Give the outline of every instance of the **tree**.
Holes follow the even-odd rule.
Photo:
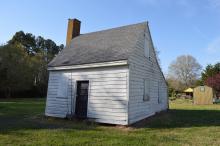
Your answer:
[[[173,92],[175,91],[176,92],[180,92],[184,90],[185,88],[185,87],[182,82],[179,81],[178,78],[175,78],[171,76],[170,76],[166,78],[166,80],[168,84],[169,90]],[[169,94],[171,94],[170,92]]]
[[[176,60],[175,60],[170,64],[169,69],[169,73],[168,77],[173,79],[179,82],[180,87],[181,86],[180,90],[181,89],[188,87],[193,86],[198,78],[201,70],[201,66],[193,56],[189,55],[183,55],[178,57],[177,56]]]
[[[218,97],[219,95],[220,97],[220,73],[217,74],[213,76],[208,77],[205,81],[205,84],[213,88],[215,91]]]
[[[8,41],[8,44],[13,45],[19,44],[20,46],[24,48],[25,52],[26,52],[31,56],[33,56],[37,54],[37,53],[41,53],[45,56],[47,61],[49,62],[53,57],[55,55],[59,53],[64,47],[63,45],[57,46],[55,42],[49,39],[44,39],[44,38],[40,36],[36,37],[33,34],[29,33],[25,33],[22,31],[18,31],[20,32],[16,32],[12,39]]]
[[[159,57],[160,53],[160,51],[158,51],[158,50],[155,46],[154,51],[155,49],[155,55],[159,65],[161,65],[161,61]]]
[[[202,84],[206,84],[205,83],[207,79],[207,78],[212,77],[219,73],[220,73],[220,63],[216,63],[215,65],[210,65],[212,64],[207,65],[205,69],[203,71],[201,75],[201,80]]]
[[[17,44],[21,45],[29,55],[36,53],[34,52],[36,47],[35,38],[35,36],[30,33],[26,33],[26,34],[22,31],[18,31],[20,32],[16,32],[14,36],[13,36],[11,40],[8,41],[8,44],[12,45],[16,45]]]
[[[36,44],[35,53],[42,53],[44,57],[44,59],[48,64],[52,59],[53,57],[61,51],[64,47],[64,45],[57,46],[55,42],[49,39],[46,39],[46,40],[42,37],[40,36],[36,38]]]
[[[48,79],[47,64],[51,61],[53,57],[61,51],[65,47],[62,45],[58,46],[55,42],[49,39],[45,39],[40,36],[36,37],[30,33],[24,33],[23,31],[19,31],[13,36],[11,40],[9,40],[7,45],[0,46],[0,91],[7,92],[7,96],[14,92],[18,92],[28,90],[33,90],[42,96],[46,94],[47,85]]]
[[[0,66],[0,87],[1,91],[5,93],[5,96],[10,97],[12,92],[17,92],[23,90],[27,90],[31,89],[32,85],[33,78],[32,75],[33,73],[30,67],[31,65],[29,56],[24,52],[22,47],[20,46],[5,45],[5,46],[0,47],[0,59],[1,57]]]

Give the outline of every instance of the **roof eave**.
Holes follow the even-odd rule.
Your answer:
[[[47,68],[49,71],[62,70],[79,69],[92,68],[104,67],[117,66],[129,65],[128,64],[128,60],[121,60],[117,61],[106,62],[94,63],[85,64],[75,65],[61,66],[49,67]]]

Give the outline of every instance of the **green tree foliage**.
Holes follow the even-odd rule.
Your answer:
[[[5,45],[0,48],[1,63],[0,64],[0,81],[1,79],[0,85],[0,89],[7,95],[5,96],[10,96],[11,92],[15,92],[23,90],[27,90],[31,88],[33,78],[32,78],[31,74],[32,74],[30,58],[29,57],[23,50],[24,49],[20,46]]]
[[[53,57],[61,51],[64,47],[63,45],[57,46],[56,43],[49,39],[45,39],[40,36],[36,37],[30,33],[24,33],[23,31],[19,31],[13,36],[11,40],[8,41],[8,44],[1,46],[0,47],[0,91],[5,93],[6,96],[10,96],[11,93],[16,92],[20,92],[29,90],[34,91],[39,95],[46,95],[48,77],[47,64],[51,61]]]
[[[36,46],[35,40],[35,36],[30,33],[26,33],[26,34],[22,31],[18,31],[20,32],[16,32],[12,39],[8,41],[8,44],[14,45],[19,44],[22,46],[29,55],[34,53]]]
[[[220,79],[220,63],[217,63],[213,65],[211,64],[207,65],[206,68],[202,71],[201,76],[200,85],[207,85],[211,87],[215,90],[217,96],[219,97],[220,95],[220,85],[219,87]]]
[[[205,69],[203,71],[201,75],[201,84],[203,84],[204,85],[206,80],[208,79],[206,78],[212,77],[219,73],[220,73],[220,63],[215,63],[217,64],[211,65],[212,64],[207,65]]]

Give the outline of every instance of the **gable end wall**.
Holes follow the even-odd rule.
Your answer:
[[[139,38],[136,45],[134,53],[129,58],[129,99],[128,114],[129,124],[131,124],[140,120],[148,117],[155,114],[155,113],[160,111],[165,110],[168,108],[167,95],[167,85],[165,81],[164,77],[157,62],[153,45],[150,35],[150,32],[148,26],[146,28],[146,34],[142,33]],[[150,79],[150,100],[148,101],[143,101],[144,87],[144,79]],[[145,57],[144,48],[145,39],[146,39],[148,43],[148,47],[150,48],[150,53],[151,59]],[[161,103],[158,103],[158,96],[159,95],[160,95],[162,100]],[[158,84],[160,89],[158,94],[158,86]]]

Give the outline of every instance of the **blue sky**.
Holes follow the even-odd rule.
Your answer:
[[[77,18],[82,21],[81,29],[81,33],[91,32],[99,30],[121,26],[145,21],[149,21],[154,45],[160,52],[159,56],[161,60],[161,65],[164,72],[167,73],[169,64],[179,55],[188,54],[193,55],[204,68],[209,63],[217,63],[220,59],[220,0],[107,0],[45,0],[1,0],[0,9],[0,43],[2,44],[11,38],[14,33],[20,30],[33,33],[35,35],[40,35],[46,38],[50,38],[59,44],[61,43],[65,44],[67,21],[68,18]]]

